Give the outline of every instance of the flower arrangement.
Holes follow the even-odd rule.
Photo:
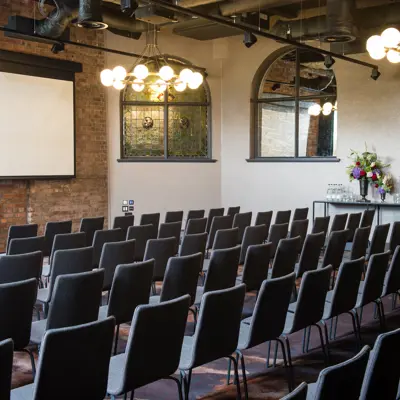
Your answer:
[[[389,173],[383,176],[381,175],[378,180],[376,184],[375,182],[375,187],[381,195],[386,193],[390,193],[393,189],[393,180],[392,175]]]

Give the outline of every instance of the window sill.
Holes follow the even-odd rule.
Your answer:
[[[303,162],[326,162],[330,163],[335,162],[340,162],[340,159],[335,157],[297,157],[299,158],[293,157],[260,157],[258,158],[246,159],[246,161],[251,163],[256,162],[254,163],[261,162],[290,162],[294,163]]]
[[[147,163],[216,163],[217,161],[216,159],[212,159],[204,158],[206,159],[196,158],[170,158],[146,157],[133,157],[129,158],[123,158],[117,159],[117,163],[142,163],[140,162]]]

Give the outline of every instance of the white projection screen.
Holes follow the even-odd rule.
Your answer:
[[[75,176],[75,138],[74,115],[74,81],[58,79],[0,71],[0,178],[17,179],[42,178],[71,178]]]

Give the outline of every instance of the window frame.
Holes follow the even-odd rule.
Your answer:
[[[299,152],[299,126],[300,102],[304,100],[309,100],[330,97],[326,95],[320,95],[300,96],[300,80],[298,79],[300,72],[300,58],[299,56],[301,49],[295,46],[285,46],[270,54],[261,64],[255,74],[252,82],[250,104],[250,157],[245,161],[250,162],[340,162],[340,159],[335,156],[326,156],[308,157],[298,156]],[[294,126],[295,131],[294,136],[295,141],[294,146],[295,155],[292,157],[263,157],[259,156],[259,137],[258,133],[259,127],[259,105],[275,103],[281,101],[294,101],[295,105]],[[259,99],[259,93],[260,87],[263,82],[265,74],[272,65],[280,58],[291,51],[296,51],[296,61],[295,92],[294,96],[284,96],[268,99]],[[319,54],[318,48],[314,51]]]
[[[120,158],[116,161],[121,162],[161,162],[204,163],[213,163],[218,161],[212,158],[212,111],[211,92],[206,78],[208,73],[204,72],[204,80],[202,86],[206,96],[206,102],[172,102],[168,101],[168,87],[165,92],[163,102],[141,101],[130,101],[124,100],[125,90],[121,91],[119,100],[120,110]],[[126,157],[124,154],[124,107],[129,105],[134,106],[158,106],[163,107],[163,120],[164,118],[163,131],[164,156],[138,156]],[[168,155],[168,138],[169,110],[171,106],[182,106],[207,107],[207,156],[203,157],[189,157],[185,156],[179,157]],[[164,55],[170,65],[181,65],[183,64],[188,66],[193,65],[186,60],[175,56]]]

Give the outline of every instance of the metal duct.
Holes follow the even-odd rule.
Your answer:
[[[178,5],[182,7],[189,8],[205,5],[211,4],[222,1],[224,0],[180,0],[178,3]]]
[[[100,30],[105,29],[109,26],[103,22],[101,6],[102,0],[80,0],[79,5],[78,20],[77,25],[83,28],[95,30]]]
[[[239,1],[233,0],[232,1],[225,3],[220,4],[220,12],[222,16],[231,16],[241,14],[246,12],[250,12],[257,11],[267,8],[279,7],[283,6],[297,3],[301,3],[302,0],[243,0]],[[192,1],[194,0],[187,0]]]

